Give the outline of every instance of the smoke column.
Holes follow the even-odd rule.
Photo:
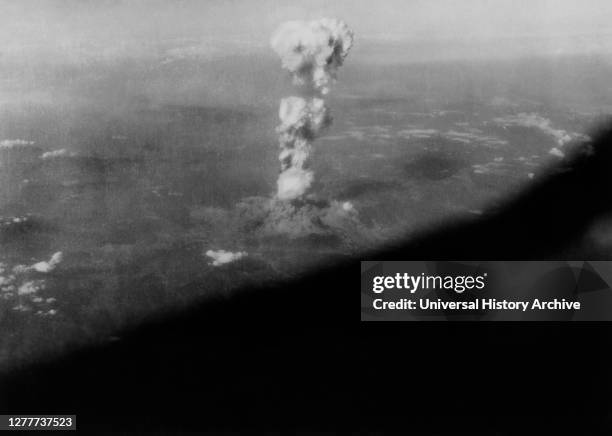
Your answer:
[[[281,200],[292,200],[300,198],[306,194],[313,181],[313,171],[309,169],[309,159],[312,149],[312,143],[322,130],[330,125],[332,120],[322,96],[328,93],[331,83],[335,80],[337,71],[348,54],[353,42],[353,33],[343,21],[325,18],[310,22],[296,21],[286,22],[277,29],[271,40],[272,49],[281,57],[283,67],[292,74],[294,84],[305,88],[308,98],[293,96],[281,99],[279,111],[280,124],[277,129],[279,135],[281,172],[277,182],[278,188],[276,197]]]

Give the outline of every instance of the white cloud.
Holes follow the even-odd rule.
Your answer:
[[[76,155],[76,154],[65,149],[58,149],[60,150],[55,150],[43,153],[40,157],[42,159],[48,159],[60,157],[72,157]]]
[[[232,252],[224,250],[209,250],[204,254],[214,260],[211,264],[213,266],[218,266],[233,262],[247,256],[247,252]]]
[[[45,273],[51,272],[62,260],[63,256],[62,252],[57,252],[52,255],[49,261],[42,261],[32,265],[32,266],[28,268],[38,272]]]
[[[35,144],[35,142],[21,139],[6,139],[1,141],[0,142],[0,148],[12,148],[19,147],[30,146]]]
[[[420,129],[416,128],[414,129],[406,129],[398,131],[398,136],[406,138],[415,138],[424,139],[429,138],[438,134],[439,134],[439,131],[435,129]]]
[[[558,148],[554,147],[548,153],[552,155],[561,158],[565,157],[565,153]]]
[[[42,273],[47,273],[53,271],[56,267],[62,260],[63,256],[62,252],[55,252],[52,256],[48,261],[41,261],[29,266],[23,265],[18,265],[14,266],[12,270],[14,274],[21,274],[26,273],[30,271],[34,271]]]
[[[460,132],[455,130],[451,130],[445,133],[444,136],[449,139],[458,142],[462,142],[468,144],[476,144],[492,148],[497,148],[503,146],[508,145],[508,141],[484,134],[480,129],[466,127],[467,132]]]
[[[18,289],[18,295],[28,295],[33,294],[39,291],[42,287],[41,283],[37,281],[27,281],[22,284]]]
[[[342,203],[342,209],[347,212],[351,212],[355,211],[354,205],[350,202],[347,201]]]
[[[180,47],[175,47],[167,50],[164,58],[161,63],[164,64],[168,64],[178,60],[195,59],[208,59],[216,55],[222,54],[226,52],[219,46],[215,46],[213,43],[207,42],[202,42],[202,43]]]
[[[493,121],[505,127],[514,126],[519,126],[538,129],[545,134],[553,138],[559,147],[561,147],[575,139],[588,140],[587,136],[581,134],[568,132],[562,129],[557,129],[553,127],[550,119],[541,116],[535,113],[520,113],[516,115],[495,118]]]
[[[12,266],[7,265],[6,263],[0,262],[0,291],[0,299],[12,301],[17,299],[18,305],[12,309],[21,312],[27,312],[33,309],[33,304],[39,308],[43,306],[47,308],[58,300],[53,297],[49,297],[45,298],[37,295],[38,291],[46,288],[46,281],[39,279],[31,280],[31,272],[47,273],[53,270],[62,260],[62,252],[55,252],[48,261],[42,261],[29,266],[21,264]],[[45,313],[52,316],[55,313]],[[36,314],[41,314],[39,310]]]
[[[18,304],[12,308],[14,311],[25,312],[31,310],[29,307],[22,304]]]

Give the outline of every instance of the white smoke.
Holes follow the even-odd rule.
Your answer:
[[[281,151],[279,157],[281,164],[281,173],[278,180],[278,188],[277,197],[282,200],[290,200],[298,198],[304,195],[310,187],[314,178],[313,172],[308,169],[309,159],[312,149],[311,142],[321,131],[331,123],[331,118],[323,100],[319,98],[306,99],[293,96],[281,100],[279,111],[280,124],[277,129]]]
[[[283,67],[293,74],[294,84],[306,86],[313,96],[309,98],[292,96],[281,100],[279,111],[280,124],[277,129],[279,136],[281,171],[278,181],[277,198],[281,200],[295,200],[305,195],[313,182],[314,174],[308,167],[313,141],[323,129],[331,124],[332,119],[323,100],[317,94],[326,95],[329,91],[329,87],[336,77],[337,70],[341,66],[353,43],[353,34],[346,24],[339,20],[324,18],[319,20],[309,22],[291,21],[280,26],[273,36],[271,42],[272,48],[281,58]]]
[[[331,83],[336,77],[336,73],[348,54],[353,43],[353,33],[344,22],[336,19],[324,18],[309,22],[299,21],[292,21],[282,24],[274,34],[271,40],[272,49],[281,57],[283,67],[292,72],[295,84],[311,86],[323,94],[327,94]]]
[[[289,168],[289,169],[281,173],[277,181],[278,189],[277,194],[277,198],[281,200],[292,200],[303,196],[307,191],[311,185],[314,177],[312,172],[299,168]]]

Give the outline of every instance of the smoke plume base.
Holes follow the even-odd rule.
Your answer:
[[[356,211],[350,203],[322,200],[311,196],[291,201],[283,201],[273,198],[253,197],[245,199],[237,205],[237,226],[243,230],[259,237],[285,236],[291,239],[307,238],[314,235],[343,238],[345,232],[350,232],[362,227]]]

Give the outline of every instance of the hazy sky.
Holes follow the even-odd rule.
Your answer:
[[[484,41],[502,37],[544,37],[567,38],[585,34],[591,37],[612,32],[612,0],[325,0],[128,0],[0,0],[0,53],[17,56],[39,50],[47,51],[81,49],[94,46],[113,51],[140,44],[154,45],[171,39],[186,38],[205,41],[214,40],[264,45],[275,27],[285,20],[334,16],[346,20],[361,39],[411,39],[415,40],[446,39],[457,41]]]

